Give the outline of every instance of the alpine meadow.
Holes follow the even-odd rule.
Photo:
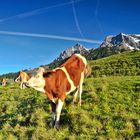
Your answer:
[[[0,140],[140,140],[140,0],[0,0]]]
[[[122,53],[95,60],[89,60],[88,63],[92,69],[92,72],[90,76],[85,78],[83,87],[82,100],[82,105],[74,104],[72,102],[73,97],[73,93],[67,96],[64,106],[62,110],[60,122],[61,126],[60,126],[59,130],[50,127],[49,124],[51,120],[51,110],[49,101],[46,95],[33,89],[20,89],[18,83],[8,81],[7,86],[4,87],[0,86],[0,140],[29,140],[27,139],[36,140],[80,140],[88,139],[103,140],[125,140],[136,140],[140,139],[140,51],[127,51]]]

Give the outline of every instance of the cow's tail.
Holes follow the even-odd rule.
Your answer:
[[[86,77],[89,77],[91,75],[92,71],[92,69],[90,65],[88,64],[87,63],[84,73]]]
[[[19,75],[15,80],[15,82],[18,82],[20,77]]]

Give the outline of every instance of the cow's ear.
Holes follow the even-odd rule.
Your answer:
[[[43,67],[39,67],[38,70],[38,72],[45,72],[45,68]]]
[[[50,77],[50,76],[52,73],[52,71],[48,71],[43,73],[43,78],[45,78]]]

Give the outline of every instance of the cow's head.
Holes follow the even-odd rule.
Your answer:
[[[45,70],[44,68],[40,67],[38,71],[37,70],[37,74],[29,79],[27,83],[26,81],[26,86],[29,87],[36,89],[37,91],[46,92],[44,91],[45,81],[43,77],[43,74]]]

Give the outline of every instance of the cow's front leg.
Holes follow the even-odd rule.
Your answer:
[[[75,104],[77,101],[77,96],[79,92],[79,86],[78,88],[74,94],[73,100],[73,104]]]
[[[58,130],[59,126],[60,116],[61,112],[64,102],[62,102],[59,98],[58,101],[56,108],[56,119],[55,123],[54,128],[57,128]]]
[[[21,82],[20,87],[22,90],[23,88],[23,82]]]
[[[50,127],[54,127],[55,123],[56,116],[55,115],[56,107],[56,103],[52,101],[51,102],[52,114],[52,119],[50,123]]]

